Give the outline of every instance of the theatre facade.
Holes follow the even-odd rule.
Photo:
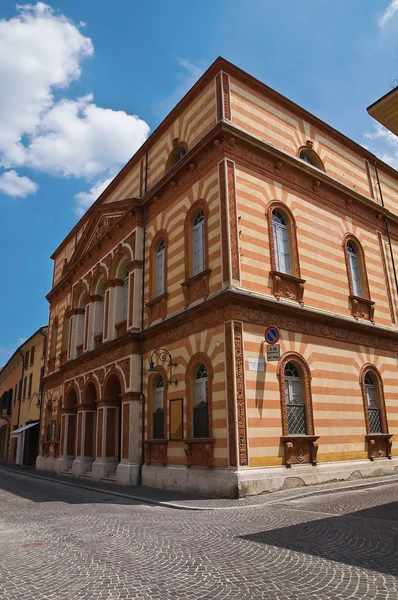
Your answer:
[[[87,478],[233,497],[301,485],[398,473],[398,357],[396,256],[398,239],[397,171],[311,114],[221,58],[212,65],[125,166],[54,252],[53,286],[47,297],[50,305],[49,338],[37,468]],[[270,354],[265,332],[271,325],[280,336]]]

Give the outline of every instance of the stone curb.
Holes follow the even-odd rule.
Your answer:
[[[41,476],[34,473],[27,473],[23,471],[18,471],[0,464],[0,468],[14,474],[26,476],[67,486],[69,486],[95,492],[122,498],[132,500],[138,503],[156,505],[179,510],[204,511],[215,510],[214,508],[196,507],[179,504],[174,504],[170,502],[127,494],[110,490],[104,490],[100,488],[87,486],[73,482],[58,480],[52,477]]]

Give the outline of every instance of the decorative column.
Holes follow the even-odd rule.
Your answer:
[[[76,455],[76,411],[69,409],[62,409],[61,416],[61,437],[60,442],[59,457],[56,462],[55,471],[61,473],[70,469],[71,468]]]
[[[140,458],[139,431],[140,417],[140,396],[138,392],[129,392],[121,395],[122,401],[122,416],[121,439],[121,446],[120,450],[121,460],[117,468],[117,482],[123,485],[136,485],[138,478],[138,473]]]
[[[92,478],[98,480],[107,477],[111,472],[115,471],[119,460],[119,421],[120,401],[104,399],[97,402],[97,432],[96,457],[92,467]]]

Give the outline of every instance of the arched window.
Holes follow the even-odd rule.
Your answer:
[[[372,374],[368,371],[365,375],[364,382],[365,386],[366,400],[368,412],[369,426],[369,433],[382,433],[382,428],[379,404],[377,385],[376,385]]]
[[[312,143],[308,141],[307,146],[300,149],[299,152],[299,158],[304,161],[313,166],[325,172],[325,169],[322,161],[316,152],[312,148]]]
[[[193,438],[205,438],[209,437],[208,391],[208,375],[206,366],[202,363],[197,366],[195,373],[194,399],[193,414]]]
[[[362,293],[361,272],[357,252],[353,244],[350,240],[347,244],[347,251],[348,255],[351,278],[353,291],[353,294],[359,297],[362,297]]]
[[[285,381],[285,396],[287,416],[288,426],[288,435],[307,435],[306,412],[302,389],[302,383],[299,371],[295,365],[291,362],[288,362],[285,367],[284,373]]]
[[[156,287],[155,291],[156,293],[156,297],[160,296],[164,294],[165,288],[165,243],[164,239],[161,239],[158,244],[156,251]]]
[[[276,271],[290,275],[292,274],[290,248],[288,227],[284,216],[279,211],[275,210],[272,213],[272,223],[274,240]]]
[[[152,425],[153,439],[164,439],[165,437],[164,426],[165,422],[164,415],[164,383],[163,379],[160,374],[155,381],[154,385],[155,389],[154,392],[154,409],[152,417],[153,420]]]
[[[169,156],[168,160],[167,160],[165,172],[166,172],[179,162],[180,162],[187,152],[187,148],[186,144],[182,143],[177,145],[176,146],[172,151]]]
[[[192,224],[192,249],[193,263],[192,268],[194,276],[200,273],[204,270],[205,260],[204,233],[204,227],[205,219],[204,215],[203,210],[199,210],[194,217]]]
[[[343,243],[343,247],[345,255],[350,296],[352,311],[352,315],[357,318],[363,318],[371,320],[373,323],[374,317],[374,304],[371,300],[368,280],[366,270],[364,251],[359,241],[351,234],[347,234],[344,238]]]

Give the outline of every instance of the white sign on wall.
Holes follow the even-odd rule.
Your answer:
[[[249,370],[252,371],[264,371],[265,369],[265,363],[264,358],[258,358],[250,357],[248,358]]]
[[[267,361],[278,361],[280,358],[280,344],[275,344],[273,345],[268,345],[267,348]]]

